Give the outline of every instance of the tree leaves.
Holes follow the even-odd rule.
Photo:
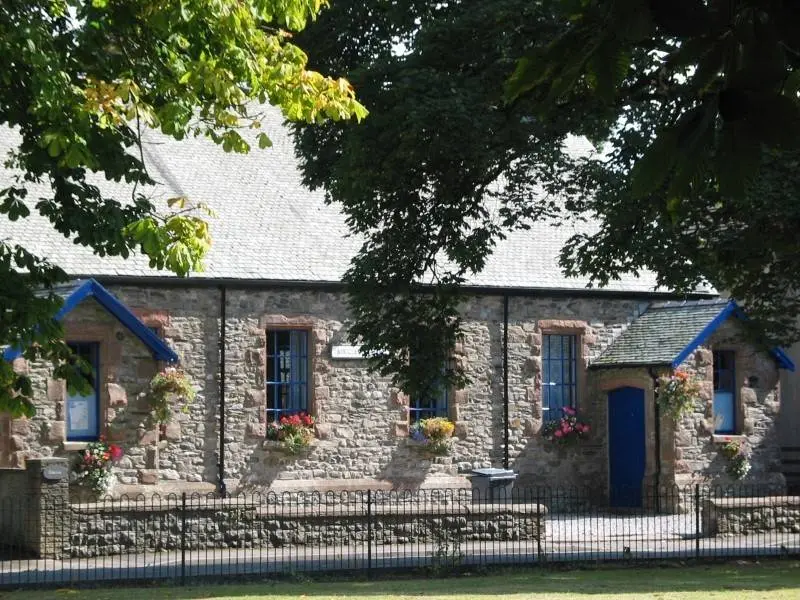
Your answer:
[[[60,233],[100,254],[126,257],[137,247],[155,268],[171,270],[182,276],[201,268],[211,243],[207,205],[192,199],[178,198],[169,203],[172,211],[162,215],[145,197],[107,198],[90,181],[95,178],[126,182],[134,188],[152,183],[141,150],[141,132],[149,127],[177,139],[203,134],[230,152],[250,152],[250,147],[238,130],[258,122],[258,105],[267,102],[279,107],[288,119],[315,122],[364,118],[367,113],[349,82],[308,69],[306,53],[293,42],[291,31],[300,31],[327,3],[323,0],[194,0],[121,2],[70,0],[34,0],[4,4],[0,11],[0,126],[17,128],[22,140],[8,163],[19,175],[18,184],[0,191],[0,212],[15,220],[27,217],[33,204],[26,203],[28,183],[50,182],[53,195],[35,200],[35,208]],[[51,360],[60,374],[70,380],[70,370],[58,370],[71,353],[58,342],[62,331],[51,319],[59,305],[57,297],[40,298],[33,290],[49,288],[66,277],[59,269],[18,246],[0,243],[0,344],[27,348],[25,357]],[[0,409],[30,415],[29,384],[0,359]],[[257,137],[261,149],[272,145],[265,131]]]

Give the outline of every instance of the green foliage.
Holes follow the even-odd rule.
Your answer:
[[[178,198],[163,215],[143,192],[151,183],[141,146],[142,130],[150,127],[178,140],[191,136],[206,136],[228,151],[243,153],[251,149],[239,131],[244,127],[261,128],[258,105],[268,102],[280,108],[288,119],[316,123],[328,119],[364,118],[366,112],[346,80],[329,78],[307,68],[307,56],[291,39],[327,3],[323,0],[6,0],[0,7],[0,127],[12,127],[21,135],[18,147],[8,156],[5,166],[17,173],[14,184],[0,191],[0,212],[15,222],[35,211],[50,221],[56,231],[101,255],[128,257],[136,248],[149,258],[151,266],[184,275],[200,268],[212,240],[203,216],[209,214],[208,206]],[[60,305],[59,297],[45,292],[66,276],[60,269],[12,242],[0,241],[0,306],[0,344],[25,348],[25,357],[50,359],[70,385],[81,385],[81,378],[68,373],[69,350],[58,341],[63,333],[52,318]],[[0,360],[0,410],[17,415],[32,415],[29,381]],[[100,178],[129,184],[133,191],[129,199],[105,197],[91,181]],[[30,198],[29,185],[47,183],[53,192],[44,198]],[[257,134],[260,149],[271,145],[267,131]]]
[[[600,287],[627,273],[650,269],[660,285],[683,293],[708,283],[732,293],[747,309],[751,326],[782,342],[797,337],[800,275],[795,263],[800,216],[798,159],[800,14],[795,3],[730,2],[650,2],[643,0],[458,1],[454,3],[354,1],[342,0],[298,37],[320,67],[346,73],[372,112],[363,127],[337,123],[301,130],[299,148],[309,185],[325,188],[331,201],[342,204],[351,230],[366,240],[347,275],[354,321],[352,336],[371,353],[371,364],[412,394],[432,387],[460,332],[459,287],[485,264],[496,243],[510,231],[538,221],[562,222],[590,214],[600,222],[596,231],[574,235],[562,252],[561,265],[567,275],[586,276]],[[581,156],[566,152],[563,144],[568,134],[585,136],[603,151]],[[452,383],[464,382],[464,374],[457,364],[446,373]]]
[[[189,404],[193,401],[196,395],[195,390],[182,370],[174,367],[167,367],[155,375],[151,380],[148,395],[148,399],[151,409],[151,414],[155,422],[159,424],[166,424],[172,419],[174,404],[178,401],[183,402],[181,410],[187,413]]]
[[[668,415],[676,422],[686,413],[690,411],[694,403],[698,399],[701,390],[699,380],[685,371],[678,369],[672,373],[663,375],[658,378],[657,393],[657,402],[664,414]]]

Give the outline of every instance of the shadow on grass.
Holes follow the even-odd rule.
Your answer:
[[[551,570],[534,569],[494,570],[486,574],[468,573],[446,577],[427,577],[418,573],[414,577],[365,580],[325,580],[297,577],[296,581],[278,581],[224,584],[218,585],[212,581],[193,581],[186,587],[125,587],[110,589],[96,589],[14,592],[0,595],[5,600],[41,600],[53,598],[79,598],[83,600],[130,599],[163,600],[186,600],[222,598],[335,597],[356,597],[380,600],[402,600],[413,597],[475,598],[539,594],[562,595],[643,594],[662,594],[672,592],[697,592],[700,599],[707,592],[729,592],[732,600],[742,591],[796,590],[800,597],[800,561],[752,563],[734,563],[699,566],[629,567],[612,566],[604,568]]]

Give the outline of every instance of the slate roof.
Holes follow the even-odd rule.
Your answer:
[[[150,193],[157,203],[178,195],[186,195],[196,201],[206,201],[219,215],[209,221],[214,245],[207,258],[205,271],[192,276],[228,280],[311,282],[338,282],[362,241],[349,235],[343,215],[336,206],[325,204],[323,191],[311,191],[303,186],[291,136],[278,110],[266,106],[263,128],[272,138],[273,148],[259,151],[256,143],[249,155],[228,154],[205,138],[187,139],[179,142],[152,131],[144,135],[145,158],[152,177],[159,183]],[[558,252],[572,233],[593,231],[595,224],[576,220],[557,227],[540,222],[527,231],[515,231],[497,245],[484,270],[470,279],[469,285],[501,288],[582,289],[588,285],[588,278],[565,278],[558,266]],[[0,236],[18,242],[37,255],[48,257],[74,277],[103,276],[172,277],[171,273],[154,271],[142,256],[135,255],[126,260],[115,257],[101,257],[55,232],[47,220],[37,214],[32,206],[39,197],[51,197],[49,186],[30,186],[31,217],[13,222],[0,218]],[[654,274],[647,272],[610,282],[605,290],[653,293],[656,284]],[[108,195],[124,203],[130,200],[130,187],[100,180],[97,184]],[[16,132],[0,126],[0,158],[18,144]],[[9,184],[12,173],[0,167],[0,190]]]
[[[599,357],[592,362],[593,367],[656,365],[674,365],[675,361],[704,331],[714,320],[722,316],[727,310],[730,315],[730,301],[725,299],[654,303],[617,338]]]

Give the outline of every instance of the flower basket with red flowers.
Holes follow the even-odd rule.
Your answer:
[[[581,440],[588,438],[591,430],[590,425],[580,420],[577,412],[574,408],[568,407],[562,407],[563,416],[559,419],[544,424],[542,431],[543,438],[551,442],[562,445],[568,445],[576,443]]]
[[[700,395],[700,385],[698,380],[685,371],[679,369],[670,374],[663,375],[658,378],[657,399],[659,407],[664,413],[670,415],[676,422],[686,412],[690,410],[695,399]]]
[[[88,444],[86,449],[78,452],[78,460],[75,468],[79,481],[92,490],[96,495],[100,496],[107,492],[112,482],[112,476],[110,470],[112,464],[119,461],[123,456],[123,451],[121,447],[115,444],[109,444],[103,435],[99,440]]]
[[[268,424],[266,431],[267,440],[279,443],[279,447],[290,454],[295,454],[309,447],[315,437],[314,432],[315,418],[303,412],[281,416],[278,421]]]

